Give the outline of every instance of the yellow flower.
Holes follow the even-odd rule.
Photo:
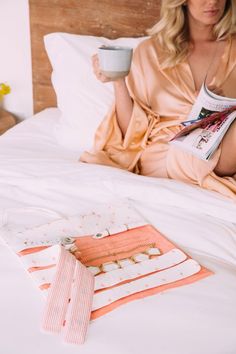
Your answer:
[[[11,90],[10,86],[4,83],[0,83],[0,99],[2,99],[4,95],[6,95],[10,93],[11,91]]]

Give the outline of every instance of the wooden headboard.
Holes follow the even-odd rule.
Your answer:
[[[120,37],[135,37],[145,35],[145,30],[153,25],[158,20],[160,7],[160,0],[79,0],[29,0],[30,10],[31,43],[32,57],[33,83],[34,107],[34,113],[38,112],[47,107],[52,107],[56,106],[56,99],[54,91],[51,85],[50,74],[51,76],[51,67],[44,48],[43,39],[43,35],[53,32],[65,32],[77,34],[100,36],[104,36],[112,39]]]

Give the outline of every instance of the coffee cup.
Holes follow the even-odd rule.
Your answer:
[[[111,79],[116,79],[124,77],[129,73],[132,59],[133,49],[129,47],[119,46],[103,46],[98,48],[98,55],[100,68],[102,73],[107,77]]]

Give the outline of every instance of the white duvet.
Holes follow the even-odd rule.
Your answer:
[[[93,354],[98,353],[111,354],[236,354],[236,203],[217,194],[175,181],[138,176],[124,171],[102,166],[78,163],[79,153],[67,150],[59,145],[54,137],[54,128],[58,121],[59,111],[55,109],[48,109],[15,127],[0,137],[0,223],[14,230],[21,230],[69,215],[74,215],[92,207],[119,199],[129,199],[148,221],[156,227],[173,242],[202,264],[212,270],[215,274],[197,282],[123,305],[114,311],[93,322],[89,329],[88,338],[83,347],[65,346],[55,337],[40,332],[39,328],[44,302],[38,289],[33,285],[18,259],[3,243],[0,247],[0,273],[1,277],[0,308],[0,354],[42,354],[70,354],[74,353]]]

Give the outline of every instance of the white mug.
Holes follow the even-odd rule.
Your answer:
[[[102,73],[107,77],[111,79],[115,79],[119,78],[124,77],[129,73],[132,59],[133,49],[129,47],[119,46],[103,46],[98,48],[98,55],[100,68]]]

